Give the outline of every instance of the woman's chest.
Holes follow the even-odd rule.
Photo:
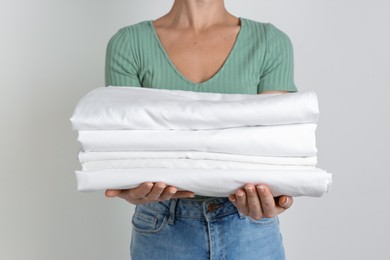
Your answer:
[[[259,44],[255,37],[245,31],[240,31],[240,34],[225,35],[220,39],[221,33],[215,36],[211,35],[204,38],[199,38],[183,35],[171,38],[171,40],[164,40],[164,36],[160,40],[158,35],[152,31],[151,37],[137,45],[139,47],[135,52],[138,61],[137,65],[138,77],[143,87],[171,89],[177,89],[208,92],[227,93],[257,94],[257,89],[263,70],[263,63],[265,52],[264,44]]]
[[[180,73],[191,82],[198,83],[204,82],[212,78],[224,65],[228,61],[237,41],[237,36],[239,32],[239,27],[234,27],[223,30],[213,31],[208,33],[198,34],[191,32],[184,32],[165,35],[164,32],[160,32],[159,36],[161,48],[164,50],[168,59],[176,69]]]

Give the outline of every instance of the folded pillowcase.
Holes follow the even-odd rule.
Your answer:
[[[73,129],[78,130],[148,129],[196,130],[205,129],[218,129],[249,126],[312,123],[317,122],[319,112],[316,93],[312,91],[307,91],[283,94],[250,95],[246,94],[226,94],[160,89],[137,87],[100,87],[89,92],[79,101],[71,118]]]

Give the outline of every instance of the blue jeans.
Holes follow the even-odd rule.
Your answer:
[[[236,207],[226,198],[211,198],[209,199],[173,199],[157,203],[150,203],[137,206],[132,220],[133,225],[131,245],[130,249],[132,260],[152,260],[156,259],[167,260],[180,260],[185,259],[196,260],[211,259],[215,260],[228,259],[249,260],[253,259],[260,260],[274,260],[285,259],[283,244],[279,228],[279,221],[277,217],[271,218],[264,218],[257,221],[245,216],[237,211]]]

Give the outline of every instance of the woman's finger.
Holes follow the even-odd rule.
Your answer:
[[[231,202],[235,205],[236,205],[237,201],[236,195],[234,194],[230,194],[228,198],[230,201]]]
[[[160,197],[166,187],[166,184],[161,182],[158,182],[154,184],[152,190],[144,197],[148,200],[155,201],[159,200]]]
[[[133,189],[125,190],[120,194],[119,195],[120,198],[127,199],[129,198],[132,202],[134,200],[136,201],[142,199],[152,190],[153,184],[152,182],[147,182],[142,184],[138,187]]]
[[[259,196],[255,189],[254,185],[248,184],[245,187],[246,194],[249,211],[249,216],[254,219],[256,220],[260,220],[262,218],[263,214],[262,210],[262,206],[260,202]]]
[[[269,218],[274,217],[277,213],[275,202],[275,201],[272,194],[268,188],[264,185],[257,185],[257,191],[260,198],[263,215],[264,217]]]
[[[291,207],[293,203],[293,199],[292,197],[283,195],[282,197],[281,195],[277,201],[278,203],[277,207],[280,207],[286,210],[287,209]]]
[[[171,199],[173,195],[177,192],[177,189],[175,187],[169,186],[168,188],[167,186],[161,194],[159,198],[161,200],[167,200]]]
[[[108,189],[105,192],[105,196],[110,198],[118,196],[121,192],[123,190]]]
[[[242,214],[247,215],[249,214],[249,209],[247,203],[246,195],[244,191],[242,189],[240,189],[235,192],[236,197],[236,204],[237,210],[241,212]]]
[[[195,194],[193,192],[189,191],[179,191],[172,197],[175,198],[191,198],[195,197]]]

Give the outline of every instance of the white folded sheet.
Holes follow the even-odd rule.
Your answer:
[[[247,155],[268,156],[315,156],[317,151],[316,146],[315,134],[316,124],[312,123],[291,125],[243,127],[214,130],[183,131],[179,130],[111,130],[79,131],[78,141],[80,142],[84,151],[89,151],[100,152],[107,151],[156,151],[160,150],[179,151],[186,151],[190,150],[195,151],[214,152]]]
[[[282,165],[293,165],[312,166],[316,166],[317,162],[317,156],[307,157],[270,157],[264,156],[242,155],[222,153],[205,152],[197,151],[131,151],[109,152],[89,152],[79,151],[78,158],[81,163],[96,161],[127,159],[187,159],[210,160],[237,162],[261,164]]]
[[[100,87],[89,92],[79,101],[71,118],[73,129],[78,130],[142,129],[166,129],[185,130],[218,129],[237,127],[265,125],[274,125],[304,123],[313,123],[317,122],[319,112],[316,93],[312,91],[307,91],[283,94],[250,95],[246,94],[227,94],[160,89],[137,87]]]
[[[268,169],[281,170],[312,170],[316,167],[308,166],[274,165],[266,164],[246,163],[210,160],[188,159],[123,159],[119,160],[115,160],[93,161],[82,163],[82,170],[85,171],[99,170],[114,169],[148,168],[170,168],[187,169],[191,168],[198,169],[243,169],[260,169],[264,170]]]
[[[160,181],[178,188],[179,189],[192,191],[199,195],[207,196],[224,197],[234,193],[237,189],[242,187],[247,183],[267,185],[274,196],[287,195],[295,197],[302,196],[320,197],[329,191],[332,180],[332,175],[321,169],[309,170],[241,170],[232,169],[228,170],[218,169],[180,169],[158,168],[135,168],[133,169],[117,169],[90,171],[76,171],[77,184],[79,191],[93,191],[107,189],[125,189],[137,187],[142,183],[147,181],[156,182]]]
[[[329,191],[332,181],[332,175],[321,169],[315,168],[317,161],[316,152],[315,131],[319,113],[316,94],[312,91],[283,94],[252,95],[236,94],[225,94],[133,87],[102,87],[91,91],[80,100],[71,118],[73,129],[78,130],[83,151],[78,154],[84,171],[76,171],[78,191],[134,188],[147,181],[156,182],[160,181],[175,186],[179,189],[193,191],[197,194],[205,196],[225,197],[248,183],[267,185],[275,197],[281,195],[318,197]]]

